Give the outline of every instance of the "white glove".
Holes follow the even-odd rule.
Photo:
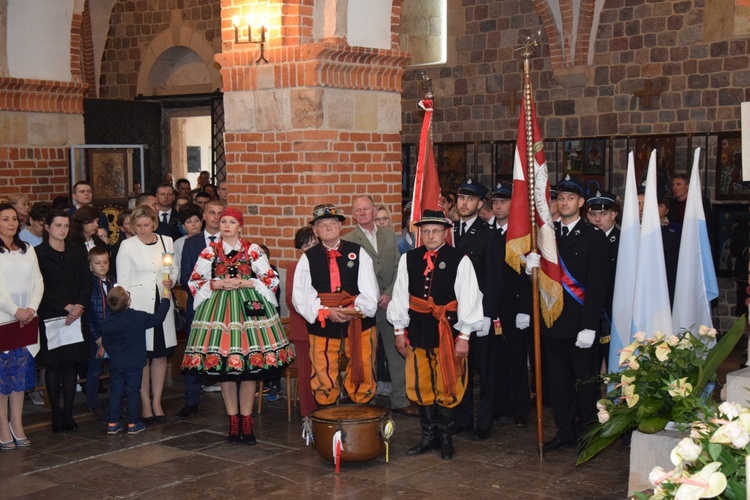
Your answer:
[[[484,337],[488,335],[492,321],[489,317],[483,317],[483,325],[481,331],[476,332],[476,336],[479,337]]]
[[[525,268],[527,275],[531,275],[533,268],[540,268],[541,256],[537,253],[533,252],[526,255],[526,259]]]
[[[530,316],[527,314],[522,313],[518,313],[516,317],[516,327],[520,330],[527,329],[530,325]]]
[[[591,348],[594,342],[595,338],[595,330],[585,329],[578,332],[577,339],[575,345],[582,349],[586,349]]]

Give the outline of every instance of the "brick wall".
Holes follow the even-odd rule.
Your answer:
[[[547,39],[532,64],[532,81],[544,138],[608,135],[712,132],[740,130],[739,103],[750,98],[750,71],[748,67],[748,42],[742,39],[703,43],[704,0],[682,1],[607,0],[601,15],[589,85],[564,88],[556,82]],[[456,41],[457,65],[428,70],[428,74],[435,80],[436,108],[434,123],[435,142],[452,142],[515,139],[518,110],[507,105],[509,92],[520,92],[522,83],[522,64],[517,51],[519,35],[539,29],[542,21],[529,2],[513,0],[463,1],[467,32]],[[415,103],[420,96],[419,71],[407,71],[404,80],[403,122],[405,142],[417,143],[421,116]],[[633,94],[642,89],[648,79],[662,94],[652,98],[648,107]],[[487,21],[488,13],[503,13],[508,19],[497,19],[497,30]]]
[[[184,25],[202,34],[207,41],[218,47],[221,41],[220,24],[221,1],[215,0],[119,0],[114,6],[110,20],[110,30],[102,59],[99,96],[105,98],[134,98],[136,94],[140,65],[150,44],[157,35],[175,25]]]

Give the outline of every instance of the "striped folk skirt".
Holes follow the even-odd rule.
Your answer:
[[[235,290],[218,290],[196,310],[182,363],[183,371],[201,374],[207,382],[219,382],[237,380],[258,380],[277,377],[281,368],[293,361],[293,352],[285,334],[280,318],[274,306],[252,288]]]

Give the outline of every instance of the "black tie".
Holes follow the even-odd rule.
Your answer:
[[[462,222],[461,225],[461,229],[460,236],[461,236],[465,235],[466,231],[466,222]]]
[[[566,226],[562,226],[562,231],[561,229],[562,235],[562,237],[566,237],[567,236],[569,232],[569,228]]]
[[[163,214],[162,212],[162,222],[167,223],[168,223],[168,213],[164,212]]]
[[[216,236],[209,236],[209,239],[211,243],[215,242],[216,238]]]

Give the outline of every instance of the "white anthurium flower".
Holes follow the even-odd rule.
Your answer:
[[[649,474],[649,480],[652,485],[656,487],[662,482],[667,473],[663,467],[659,466],[655,466]]]
[[[621,376],[621,380],[620,382],[622,386],[627,386],[631,384],[636,380],[636,376],[629,376],[623,375]]]
[[[626,401],[628,407],[631,408],[637,404],[640,396],[634,392],[636,388],[635,384],[629,384],[623,388],[622,394]]]
[[[670,459],[675,466],[680,466],[683,462],[688,463],[694,462],[700,455],[702,451],[702,448],[700,444],[696,443],[690,438],[683,438],[672,451],[670,455]]]
[[[690,336],[686,335],[680,341],[677,346],[677,349],[683,349],[681,350],[691,349],[693,348],[692,343],[690,340]]]
[[[666,342],[661,342],[657,347],[655,352],[657,359],[661,362],[665,362],[669,357],[671,350],[669,346]]]
[[[639,344],[635,341],[628,346],[623,348],[620,352],[619,365],[617,366],[622,366],[625,361],[634,354]]]
[[[705,498],[713,498],[718,496],[726,489],[727,483],[726,475],[719,471],[721,466],[721,462],[712,462],[707,465],[700,471],[693,476],[680,478],[678,482],[682,483],[675,493],[675,500],[697,500]]]
[[[726,401],[719,405],[718,410],[725,416],[730,420],[732,420],[740,416],[740,412],[742,409],[741,405],[737,404],[733,402]]]
[[[730,444],[734,447],[740,449],[746,447],[750,441],[750,435],[748,432],[739,420],[735,420],[727,423],[718,428],[710,438],[710,442],[722,444]]]
[[[691,383],[687,383],[687,377],[686,377],[670,381],[668,388],[668,393],[673,397],[687,397],[691,393],[693,388]]]
[[[665,339],[665,334],[662,332],[661,331],[657,331],[651,340],[654,342],[659,342]]]

